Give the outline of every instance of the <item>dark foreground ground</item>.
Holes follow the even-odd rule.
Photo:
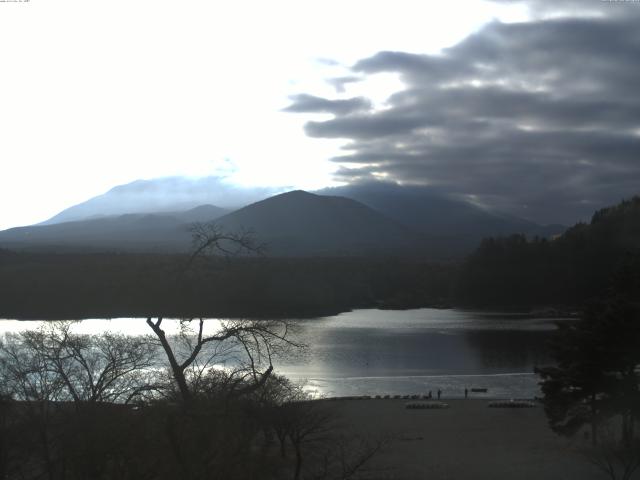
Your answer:
[[[415,480],[419,479],[442,480],[486,479],[497,480],[576,480],[607,479],[589,462],[581,450],[589,445],[582,437],[571,442],[554,434],[548,427],[543,408],[489,408],[486,400],[442,400],[449,404],[449,409],[410,410],[405,408],[406,400],[371,400],[335,400],[336,408],[347,426],[360,433],[390,438],[388,442],[368,466],[368,478]]]

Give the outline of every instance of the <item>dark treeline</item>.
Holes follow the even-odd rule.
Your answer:
[[[571,228],[561,236],[553,240],[537,238],[529,239],[521,235],[485,239],[474,253],[465,261],[458,278],[455,298],[458,304],[493,307],[577,306],[602,293],[611,282],[614,274],[630,264],[635,264],[633,258],[638,256],[640,251],[640,196],[614,206],[597,211],[589,224],[580,223]]]
[[[305,317],[330,314],[361,307],[405,308],[448,304],[456,266],[413,261],[406,259],[359,258],[200,258],[187,269],[188,257],[180,255],[132,254],[55,254],[0,251],[0,316],[7,318],[48,319],[161,315],[178,317],[197,316],[252,317]]]

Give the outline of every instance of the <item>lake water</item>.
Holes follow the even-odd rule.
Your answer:
[[[536,376],[532,373],[535,366],[552,363],[545,345],[555,328],[554,320],[537,318],[521,315],[454,310],[424,309],[397,311],[367,309],[349,312],[333,316],[297,321],[296,337],[310,347],[303,353],[276,362],[276,370],[294,380],[304,382],[311,393],[325,396],[425,394],[442,390],[443,398],[463,397],[465,388],[488,388],[487,392],[470,395],[497,398],[518,398],[539,395]],[[143,318],[142,319],[84,320],[73,327],[76,332],[91,333],[110,330],[135,335],[151,333]],[[41,323],[0,319],[0,333],[38,327]],[[169,334],[177,326],[177,322],[166,321],[163,325]],[[209,328],[215,328],[217,320],[209,320]]]

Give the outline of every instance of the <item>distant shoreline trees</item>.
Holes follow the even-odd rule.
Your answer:
[[[640,195],[614,206],[595,212],[590,224],[579,223],[556,239],[528,238],[523,235],[485,239],[478,248],[461,266],[456,282],[454,304],[481,307],[522,308],[553,306],[579,306],[603,293],[610,283],[616,271],[624,267],[628,256],[640,254]]]

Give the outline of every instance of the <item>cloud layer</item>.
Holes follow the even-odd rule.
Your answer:
[[[358,111],[367,110],[371,108],[371,103],[363,97],[359,97],[342,100],[330,100],[323,98],[305,94],[301,94],[290,97],[293,103],[288,107],[284,109],[285,112],[302,113],[328,113],[338,115],[344,115]]]
[[[380,52],[353,65],[351,75],[365,77],[382,73],[399,74],[407,88],[392,95],[383,109],[375,110],[366,99],[329,100],[305,95],[296,96],[287,111],[334,113],[333,119],[307,122],[306,133],[311,137],[348,139],[344,154],[332,159],[340,165],[338,176],[351,182],[383,176],[400,182],[424,184],[544,223],[560,222],[569,223],[588,217],[594,209],[640,192],[640,69],[637,62],[640,57],[640,4],[613,5],[596,1],[595,15],[550,17],[514,24],[493,23],[438,55],[423,55],[392,51]],[[538,1],[532,5],[541,12],[549,11],[550,2]],[[577,2],[562,2],[564,11],[577,11]]]

